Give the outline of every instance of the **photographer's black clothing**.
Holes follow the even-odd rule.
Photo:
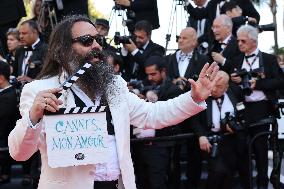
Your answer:
[[[232,188],[231,184],[232,178],[234,172],[237,168],[242,176],[242,172],[243,168],[239,160],[242,160],[244,153],[243,147],[245,144],[244,136],[243,133],[237,133],[221,138],[223,139],[217,142],[217,156],[209,159],[209,170],[207,184],[207,188],[214,189],[225,189]],[[211,97],[206,100],[207,105],[207,109],[191,119],[191,124],[195,134],[199,137],[202,136],[207,136],[210,134],[216,134],[222,136],[222,133],[216,133],[212,132],[213,116],[216,116],[213,111],[212,102],[216,100]],[[240,94],[236,94],[229,88],[226,93],[228,97],[234,108],[234,112],[237,112],[236,108],[236,104],[240,101],[241,97]],[[219,115],[217,115],[220,120],[221,122]]]
[[[206,64],[208,60],[207,56],[203,55],[202,55],[196,51],[194,51],[192,57],[188,60],[189,62],[188,66],[184,75],[185,78],[190,79],[188,78],[196,79],[204,65]],[[171,79],[176,79],[180,77],[181,77],[179,70],[178,63],[177,52],[174,53],[166,56],[167,68],[167,77]]]
[[[176,146],[176,141],[164,141],[160,142],[154,142],[138,143],[132,144],[132,153],[137,181],[137,189],[169,189],[169,183],[173,178],[172,174],[180,171],[175,169],[177,167],[170,167],[171,158],[171,154],[173,154]],[[160,86],[158,94],[158,101],[164,101],[176,97],[184,92],[177,86],[172,83],[171,80],[165,80]],[[171,127],[155,130],[155,137],[168,136],[174,135],[180,133],[180,128],[179,125]],[[171,165],[176,166],[176,162]]]
[[[128,56],[122,56],[124,62],[123,73],[122,77],[127,81],[130,81],[131,79],[144,80],[146,77],[145,71],[144,64],[147,58],[154,55],[158,55],[163,56],[165,53],[165,48],[155,43],[151,40],[150,40],[146,48],[145,48],[142,53],[142,50],[137,52],[133,57],[129,51],[127,55]]]
[[[187,161],[188,159],[187,175],[189,179],[189,183],[194,189],[199,184],[201,173],[201,159],[198,146],[194,138],[187,140],[187,144],[186,144],[188,152],[188,156]],[[185,78],[190,79],[188,78],[196,79],[204,65],[208,62],[207,56],[201,54],[196,51],[193,51],[192,56],[189,60],[188,66],[184,75]],[[179,60],[178,51],[174,53],[166,56],[167,68],[167,77],[172,80],[181,77],[178,64],[179,64]],[[192,132],[191,127],[190,118],[179,124],[179,127],[182,129],[181,133],[188,133]],[[180,146],[178,146],[174,155],[173,155],[175,160],[174,164],[178,167],[176,168],[176,172],[180,171],[179,167],[180,155]],[[176,175],[174,179],[174,187],[179,189],[180,181],[180,175]],[[190,90],[189,86],[185,86],[185,90]]]
[[[222,54],[223,57],[227,59],[226,60],[225,63],[221,65],[219,63],[220,69],[228,73],[230,72],[232,64],[232,59],[237,56],[240,55],[240,51],[239,51],[237,39],[233,36],[232,35],[226,44],[222,44],[215,40],[213,43],[213,46],[211,47],[211,51],[209,51],[209,62],[211,63],[214,61],[211,55],[212,52],[216,52]]]
[[[16,28],[19,22],[22,17],[26,16],[26,13],[23,0],[1,0],[0,7],[0,38],[2,46],[2,51],[3,49],[4,53],[0,55],[4,56],[8,51],[7,47],[7,43],[6,32],[7,32],[9,28]]]
[[[33,79],[38,75],[41,70],[43,63],[44,58],[47,51],[47,45],[43,42],[40,40],[34,47],[34,48],[30,50],[23,47],[17,49],[15,57],[15,64],[13,68],[13,75],[17,77],[23,75],[23,71],[22,68],[25,57],[28,51],[30,51],[33,53],[32,54],[28,60],[28,64],[26,73],[25,75]]]
[[[224,0],[210,0],[205,8],[194,8],[190,3],[186,8],[189,13],[194,19],[199,20],[206,18],[210,20],[212,24],[216,16],[216,12],[218,4]],[[235,1],[239,6],[242,10],[242,15],[244,16],[248,16],[254,18],[259,22],[260,18],[260,16],[250,0],[235,0]],[[222,12],[222,6],[221,8],[221,14]]]
[[[283,75],[277,61],[276,56],[272,55],[259,51],[258,55],[257,53],[259,67],[263,67],[263,72],[258,74],[261,75],[256,82],[256,85],[254,90],[263,92],[266,99],[254,101],[250,99],[250,101],[245,101],[245,113],[247,124],[254,123],[271,115],[274,115],[273,104],[277,99],[276,92],[277,89],[283,88],[284,84]],[[256,140],[253,145],[253,151],[255,155],[256,165],[258,174],[257,177],[257,183],[258,187],[262,187],[267,188],[268,182],[267,172],[268,168],[268,159],[267,155],[268,147],[267,141],[268,137],[264,136]],[[233,61],[232,72],[233,74],[233,70],[239,70],[243,67],[246,62],[243,53]],[[269,131],[269,125],[264,125],[249,129],[249,135],[251,138],[261,132]],[[246,189],[248,186],[248,180],[244,180],[246,181]],[[246,160],[247,166],[250,163]],[[250,98],[245,98],[248,100]]]
[[[153,29],[156,29],[160,27],[159,22],[159,17],[158,13],[157,0],[133,0],[135,1],[130,1],[130,7],[123,7],[134,12],[134,17],[128,17],[126,18],[131,19],[134,21],[133,26],[139,21],[144,20],[146,20],[151,23]]]
[[[1,171],[0,175],[1,175],[5,174],[10,176],[11,170],[11,164],[12,160],[9,154],[8,149],[8,136],[9,134],[15,126],[16,125],[16,121],[19,117],[19,111],[17,105],[17,98],[16,91],[14,87],[10,86],[10,87],[5,89],[0,92],[0,148],[7,148],[6,150],[0,151],[0,166],[2,171]]]

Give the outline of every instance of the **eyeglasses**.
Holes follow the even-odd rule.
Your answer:
[[[81,44],[85,47],[90,47],[93,43],[95,39],[97,43],[98,36],[97,38],[97,36],[85,35],[84,36],[80,36],[73,39],[72,40],[73,43],[77,42]]]
[[[240,42],[243,43],[247,43],[249,41],[245,40],[241,39],[242,40],[238,40],[237,39],[238,43]]]

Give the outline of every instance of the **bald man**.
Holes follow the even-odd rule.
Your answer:
[[[181,32],[179,36],[178,43],[178,50],[174,53],[166,56],[167,68],[167,77],[171,79],[173,83],[177,85],[185,91],[190,90],[189,86],[184,82],[189,78],[196,79],[201,70],[203,66],[208,60],[207,56],[201,54],[196,50],[197,44],[197,33],[194,28],[190,27],[185,27]],[[195,188],[198,184],[200,179],[201,169],[201,159],[197,157],[200,156],[198,144],[194,139],[188,140],[188,144],[187,144],[189,151],[188,161],[189,163],[187,168],[188,172],[187,176],[189,177],[189,185]],[[181,132],[192,132],[191,128],[189,125],[190,120],[186,120],[178,125],[181,129]],[[179,188],[179,174],[174,176],[174,184],[175,188]],[[175,157],[177,167],[174,169],[178,170],[179,161],[179,157]],[[179,146],[177,146],[176,150],[178,155]]]
[[[238,164],[238,160],[243,160],[245,151],[244,147],[245,143],[245,136],[243,132],[232,129],[228,124],[223,126],[220,121],[226,117],[226,113],[235,118],[237,113],[236,108],[238,102],[241,102],[242,97],[238,94],[232,91],[231,86],[229,86],[229,75],[223,71],[218,71],[215,81],[215,85],[211,91],[212,96],[206,100],[208,108],[196,117],[192,118],[191,122],[194,132],[198,137],[198,141],[200,149],[208,154],[209,168],[207,183],[207,189],[224,189],[233,188],[231,184],[234,172],[238,170],[242,178],[244,178],[245,168],[240,164]],[[218,149],[217,156],[213,158],[209,157],[212,147],[206,136],[213,135],[219,135],[230,132],[233,135],[228,135],[218,142]]]

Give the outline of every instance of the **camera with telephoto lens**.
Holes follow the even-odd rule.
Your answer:
[[[248,21],[248,17],[247,16],[246,20],[248,24],[258,29],[259,32],[268,31],[275,31],[276,27],[277,26],[273,23],[261,25],[259,25],[254,22],[252,22]]]
[[[241,84],[244,95],[249,96],[252,92],[251,85],[250,81],[252,78],[261,79],[261,74],[263,74],[265,68],[261,67],[260,68],[254,69],[250,71],[245,70],[247,69],[242,69],[240,70],[235,72],[237,75],[238,76],[242,78]]]
[[[237,132],[243,130],[246,122],[244,115],[245,106],[244,106],[243,102],[240,102],[236,104],[236,110],[235,115],[233,115],[229,112],[225,112],[225,116],[220,122],[220,127],[223,132],[226,132],[226,127],[228,126],[233,132]]]
[[[130,39],[134,42],[136,41],[134,36],[120,36],[120,33],[119,32],[115,32],[114,41],[115,45],[119,45],[120,43],[125,44],[130,44]]]

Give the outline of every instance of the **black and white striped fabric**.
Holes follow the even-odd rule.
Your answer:
[[[62,94],[63,92],[70,88],[86,71],[87,70],[93,65],[89,63],[85,63],[76,73],[72,75],[68,78],[67,79],[64,83],[59,86],[63,88],[63,91],[62,91],[56,95],[58,99]]]
[[[46,111],[45,115],[51,115],[66,114],[70,114],[87,113],[91,113],[106,112],[106,106],[100,106],[94,107],[96,106],[91,106],[89,107],[80,107],[64,108],[60,108],[59,111],[55,112],[52,112]]]

